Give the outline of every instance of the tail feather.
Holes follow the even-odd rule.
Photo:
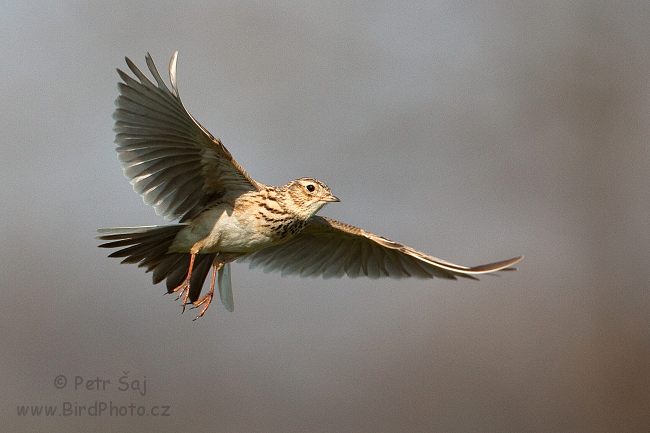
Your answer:
[[[175,267],[171,269],[167,275],[167,279],[166,284],[168,292],[170,293],[183,282],[189,270],[190,258],[190,254],[183,254],[179,262]]]
[[[174,254],[168,254],[160,260],[159,264],[153,269],[153,283],[157,284],[164,280],[174,268],[178,266],[184,255],[185,254],[176,253]]]
[[[168,252],[169,247],[165,245],[156,245],[158,246],[153,246],[149,249],[148,253],[143,253],[143,258],[139,266],[145,267],[148,272],[156,268],[160,263],[166,256]]]
[[[176,225],[109,228],[99,229],[98,239],[109,241],[98,245],[103,248],[120,248],[108,256],[122,258],[121,263],[139,264],[137,266],[146,268],[146,272],[153,271],[152,280],[156,284],[166,280],[167,291],[171,293],[181,284],[186,277],[189,269],[190,259],[190,253],[170,253],[169,249],[178,233],[186,225]],[[217,254],[198,254],[195,258],[190,284],[188,299],[192,303],[199,299],[203,286]],[[232,311],[233,307],[229,268],[227,263],[219,274],[219,287],[222,300],[228,310]]]
[[[222,303],[228,311],[233,312],[234,310],[234,300],[233,296],[231,279],[230,268],[230,263],[225,263],[223,267],[218,271],[218,285],[220,297]]]
[[[146,266],[148,272],[166,255],[168,250],[177,234],[185,225],[169,225],[167,226],[152,226],[98,229],[99,233],[104,233],[97,238],[104,240],[108,240],[112,242],[100,244],[99,247],[106,248],[112,248],[127,247],[118,250],[110,254],[109,257],[124,257],[121,263],[139,263],[140,267]]]
[[[205,280],[210,270],[216,254],[201,254],[196,257],[192,276],[190,282],[189,301],[193,302],[198,300]]]
[[[166,279],[167,291],[171,292],[182,283],[188,272],[190,257],[190,253],[172,253],[168,252],[177,234],[186,225],[180,224],[178,225],[108,228],[97,230],[100,234],[99,239],[109,241],[98,246],[104,248],[122,248],[111,253],[109,257],[123,258],[122,263],[138,264],[139,267],[145,267],[147,272],[153,271],[152,282],[156,284]],[[190,283],[190,301],[195,301],[199,297],[202,287],[215,255],[211,254],[197,255]]]

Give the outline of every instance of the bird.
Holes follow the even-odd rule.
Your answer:
[[[153,206],[157,214],[178,223],[149,226],[104,228],[98,229],[101,248],[119,248],[108,256],[122,258],[122,263],[137,264],[152,273],[153,285],[165,280],[167,292],[176,294],[184,312],[186,305],[200,310],[194,320],[204,316],[212,301],[217,286],[221,302],[228,311],[234,311],[230,265],[233,261],[248,261],[251,267],[260,267],[265,271],[279,271],[284,275],[339,277],[441,278],[454,280],[458,278],[477,279],[478,275],[517,269],[512,266],[522,260],[523,256],[472,267],[461,266],[429,255],[352,225],[317,214],[324,205],[340,201],[324,182],[310,177],[298,178],[278,187],[265,184],[253,179],[233,157],[229,150],[191,115],[180,99],[177,83],[177,67],[178,51],[174,51],[168,66],[171,89],[163,80],[150,54],[144,57],[152,79],[148,78],[129,58],[124,57],[131,75],[119,69],[118,96],[115,101],[114,124],[116,150],[125,175],[146,204]],[[206,293],[201,296],[209,272],[212,280]]]

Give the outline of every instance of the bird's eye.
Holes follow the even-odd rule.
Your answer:
[[[308,184],[307,186],[306,184],[306,188],[309,192],[313,192],[315,190],[315,186],[312,184]]]

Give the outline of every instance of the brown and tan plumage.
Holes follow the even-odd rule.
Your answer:
[[[229,263],[236,260],[249,260],[252,266],[261,266],[264,270],[307,276],[339,277],[344,276],[441,278],[452,279],[459,277],[476,279],[477,275],[511,269],[522,257],[474,267],[464,267],[447,262],[353,226],[315,215],[326,203],[339,201],[322,181],[310,178],[299,178],[280,187],[269,186],[256,181],[237,163],[225,147],[191,116],[180,101],[176,81],[177,52],[173,54],[169,67],[171,91],[162,79],[149,55],[146,62],[154,81],[149,80],[127,57],[126,62],[136,79],[118,69],[123,82],[118,84],[119,92],[114,113],[117,149],[125,174],[144,201],[166,218],[180,220],[176,225],[99,229],[100,239],[108,241],[99,247],[119,248],[108,257],[123,257],[122,263],[136,263],[152,272],[154,284],[166,280],[168,292],[178,294],[184,309],[187,304],[202,308],[197,318],[203,316],[212,301],[215,285],[225,306],[230,312],[234,309]],[[211,272],[211,281],[208,292],[200,298],[204,282]]]

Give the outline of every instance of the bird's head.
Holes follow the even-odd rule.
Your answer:
[[[323,206],[329,202],[339,202],[340,200],[332,194],[328,186],[316,179],[310,178],[300,178],[290,182],[285,186],[291,209],[295,214],[301,218],[306,219],[317,213]]]

